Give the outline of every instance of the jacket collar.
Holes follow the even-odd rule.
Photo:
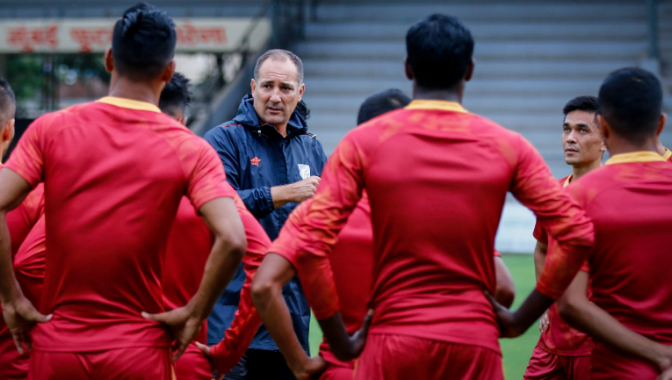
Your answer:
[[[237,114],[233,121],[255,130],[260,130],[263,128],[268,127],[277,132],[273,126],[269,124],[262,125],[256,112],[253,106],[253,99],[250,93],[243,97],[239,106]],[[294,111],[288,123],[287,129],[288,133],[287,137],[289,138],[297,135],[306,134],[308,131],[306,120],[298,112]]]

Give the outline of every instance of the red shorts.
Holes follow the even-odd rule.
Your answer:
[[[209,380],[213,378],[211,371],[211,365],[209,361],[202,352],[198,349],[194,343],[191,343],[181,357],[174,363],[175,375],[177,380]]]
[[[590,378],[597,380],[615,379],[624,380],[655,380],[660,374],[656,367],[652,364],[645,360],[616,351],[605,347],[601,344],[596,344],[591,357],[591,361]]]
[[[330,364],[328,364],[327,369],[321,375],[318,380],[353,380],[353,368],[346,367]]]
[[[563,356],[552,354],[536,346],[534,350],[523,379],[526,380],[586,380],[590,379],[590,356]]]
[[[438,380],[442,379],[487,380],[504,380],[501,355],[494,351],[483,347],[435,341],[408,336],[396,335],[373,334],[368,336],[368,341],[355,369],[355,380],[398,380],[415,379]]]
[[[9,334],[3,334],[2,339],[0,342],[0,379],[6,380],[25,379],[27,378],[29,364],[29,357],[27,353],[20,357],[18,350],[17,350],[13,340]]]
[[[171,380],[173,375],[171,354],[170,349],[162,348],[143,347],[94,352],[77,353],[65,352],[45,352],[35,351],[31,354],[29,375],[29,379],[36,380],[86,380],[90,379],[103,380],[123,379],[128,380],[154,379],[161,380]]]

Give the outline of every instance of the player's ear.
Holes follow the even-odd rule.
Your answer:
[[[610,136],[610,127],[602,115],[598,115],[598,122],[603,139],[603,142],[607,140]]]
[[[300,102],[305,91],[305,84],[302,83],[299,88],[299,95],[298,99]]]
[[[165,83],[169,83],[172,78],[175,71],[176,65],[174,60],[171,60],[166,66],[161,74],[161,81]]]
[[[408,62],[408,57],[406,57],[404,61],[405,74],[407,78],[408,79],[412,81],[416,78],[415,77],[412,69],[409,63]]]
[[[251,85],[251,90],[252,94],[254,94],[256,89],[256,83],[254,78],[252,78],[251,80],[250,87]]]
[[[9,142],[11,141],[14,135],[14,129],[15,119],[8,119],[2,127],[2,129],[0,133],[0,138],[2,139],[2,143]]]
[[[464,81],[467,82],[471,80],[472,79],[475,67],[475,62],[473,58],[472,58],[465,72]]]
[[[666,122],[667,116],[665,113],[662,113],[660,117],[659,124],[659,125],[656,131],[656,136],[659,136],[662,132],[664,128]]]
[[[114,63],[112,53],[112,49],[108,48],[105,53],[104,56],[104,62],[106,71],[110,73],[114,71]]]

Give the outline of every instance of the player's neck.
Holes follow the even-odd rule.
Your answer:
[[[573,166],[573,171],[571,180],[573,181],[578,179],[587,173],[602,166],[602,162],[601,159],[592,162],[587,165],[581,165]]]
[[[454,102],[462,104],[463,92],[463,86],[458,85],[451,89],[427,89],[417,85],[414,81],[413,88],[413,100],[437,100]]]
[[[656,136],[646,139],[642,144],[634,144],[629,140],[621,138],[617,136],[612,136],[607,142],[609,152],[611,157],[618,154],[623,154],[635,152],[646,151],[650,151],[658,153],[658,140]]]
[[[109,96],[123,98],[145,102],[159,106],[158,105],[160,94],[162,89],[154,89],[150,84],[143,82],[137,82],[119,78],[119,79],[110,85]]]

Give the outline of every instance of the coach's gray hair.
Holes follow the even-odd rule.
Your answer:
[[[303,64],[300,58],[296,55],[290,51],[281,49],[273,49],[267,51],[260,56],[257,60],[254,70],[254,76],[255,80],[258,80],[260,67],[266,60],[270,58],[279,61],[283,61],[289,59],[294,63],[297,69],[297,78],[299,85],[303,84],[303,78],[304,74],[303,69]]]

